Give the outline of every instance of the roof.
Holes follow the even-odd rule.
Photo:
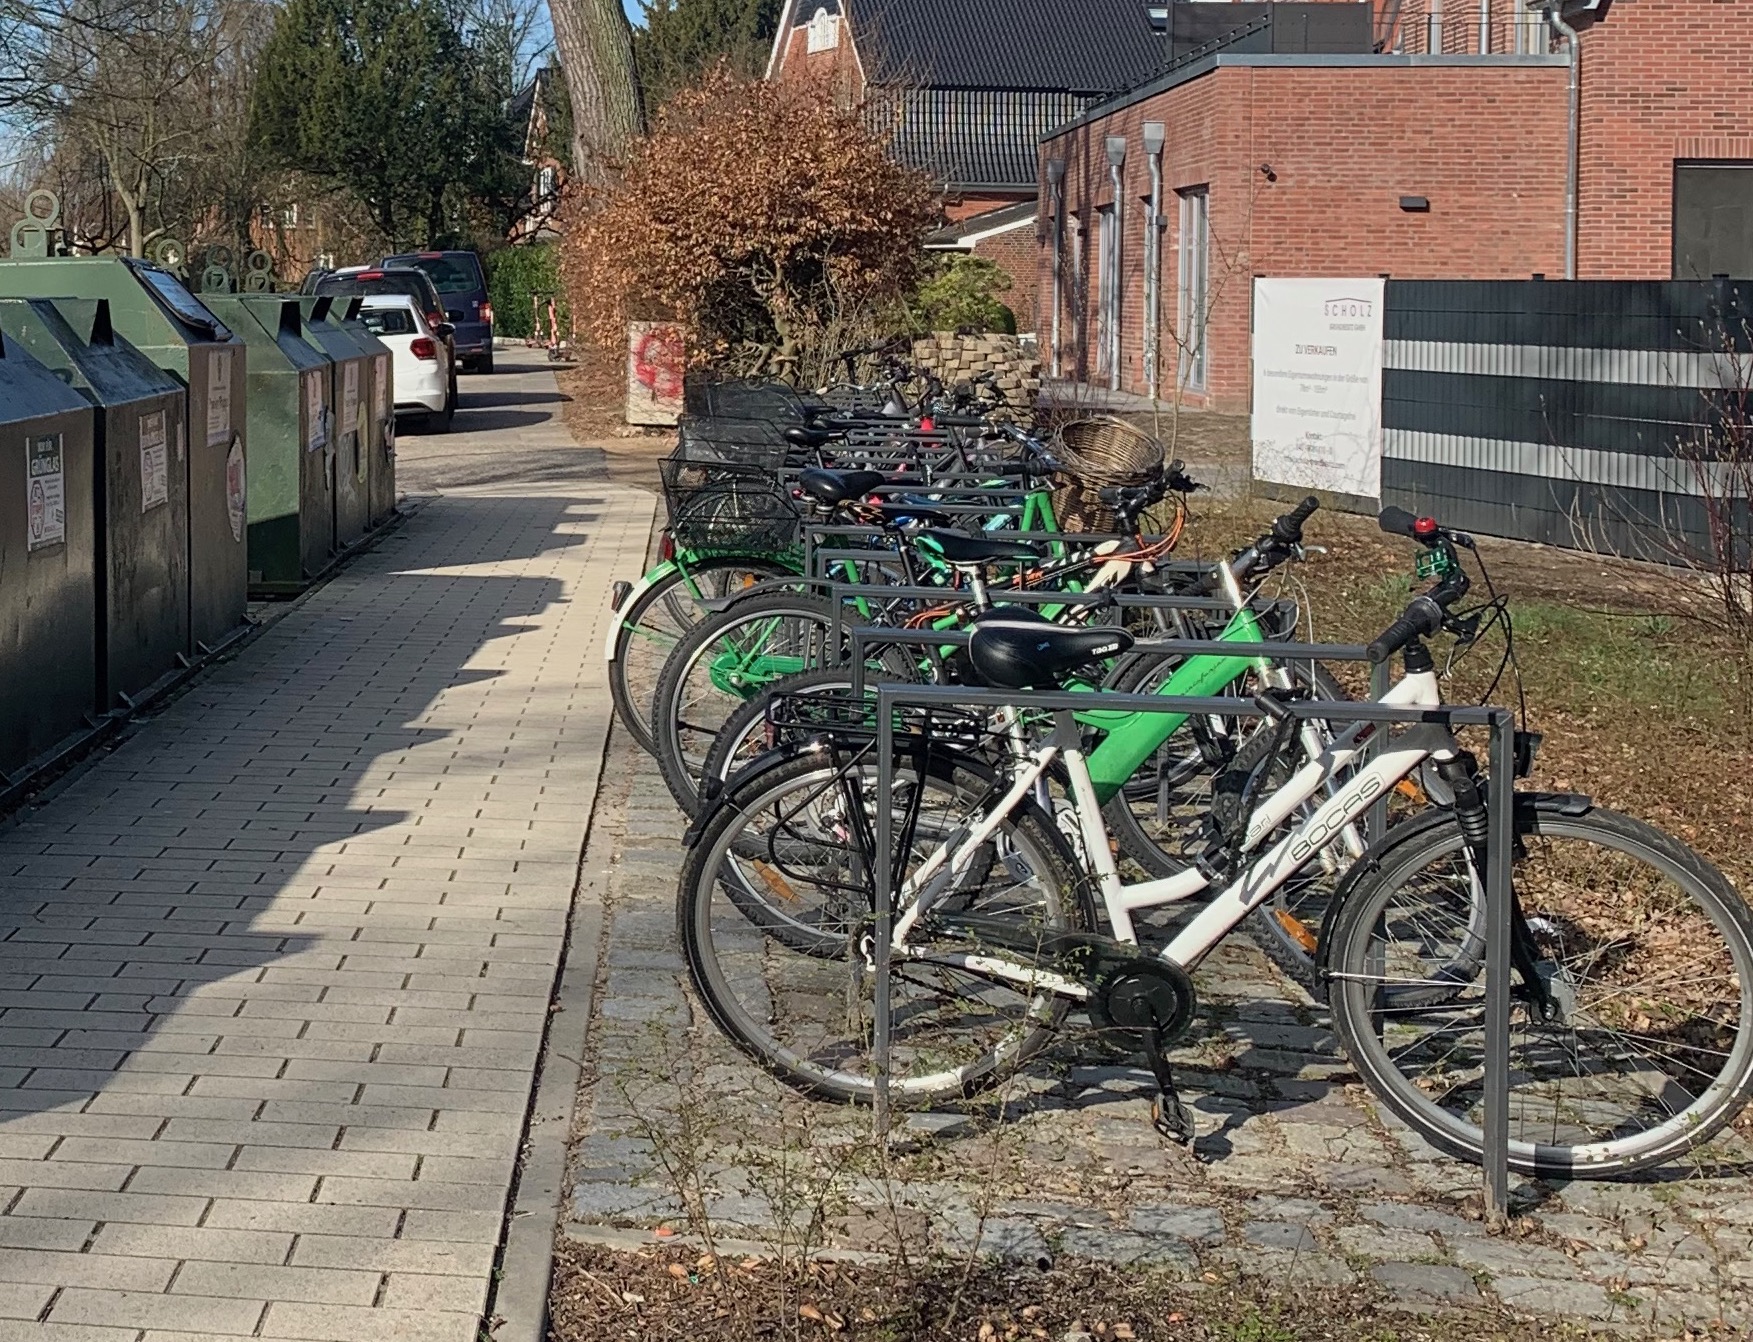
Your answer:
[[[1035,190],[1037,180],[1037,144],[1049,131],[1079,115],[1091,99],[1068,93],[925,88],[874,91],[867,96],[864,113],[874,132],[888,136],[889,150],[899,162],[921,169],[951,189]]]
[[[1037,202],[1031,199],[985,212],[947,225],[925,236],[926,248],[966,248],[977,240],[1032,224],[1035,219],[1038,207]]]
[[[1151,77],[1165,56],[1162,38],[1152,27],[1146,0],[845,0],[855,41],[871,83],[920,87],[1099,94],[1119,91]],[[814,11],[810,0],[792,4],[793,12]]]

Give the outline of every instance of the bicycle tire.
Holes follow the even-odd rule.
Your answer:
[[[739,846],[739,832],[750,818],[778,809],[781,799],[837,787],[841,766],[813,752],[759,773],[716,807],[683,864],[677,892],[678,931],[691,982],[707,1014],[739,1049],[775,1075],[805,1093],[853,1102],[870,1102],[875,1095],[872,1078],[814,1063],[773,1036],[756,1015],[743,1007],[730,989],[713,929],[713,894],[721,886],[723,861]],[[973,1059],[925,1076],[909,1076],[891,1068],[891,1102],[903,1107],[928,1105],[965,1097],[997,1082],[1032,1057],[1053,1038],[1070,1007],[1066,999],[1039,993],[1018,1033]],[[1038,869],[1058,906],[1044,925],[1054,930],[1086,930],[1095,924],[1087,883],[1080,880],[1066,844],[1049,819],[1026,802],[1010,815],[1000,833],[1017,844],[1013,850]],[[929,778],[954,792],[978,771],[965,769],[952,751],[933,751]],[[822,994],[801,992],[794,969],[783,975],[797,1001],[818,1002]],[[831,958],[805,951],[800,963],[827,964]],[[838,1046],[830,1055],[844,1062],[846,1050]]]
[[[1319,996],[1320,982],[1316,956],[1319,921],[1313,908],[1289,908],[1282,892],[1249,914],[1244,926],[1245,932],[1274,965],[1312,996]],[[1143,827],[1125,788],[1104,806],[1104,818],[1121,851],[1154,879],[1174,875],[1188,866],[1188,852],[1168,850]],[[1342,701],[1350,697],[1327,670],[1317,663],[1297,661],[1284,664],[1297,686],[1308,690],[1313,698]],[[1160,660],[1140,658],[1121,668],[1105,687],[1121,692],[1148,692],[1140,687],[1155,684],[1160,676]],[[1184,793],[1211,775],[1211,767],[1199,760],[1178,787]],[[1165,749],[1190,731],[1185,725],[1165,745]],[[1331,786],[1340,786],[1349,772],[1338,775]],[[1289,923],[1280,914],[1290,914]],[[1189,832],[1190,842],[1198,836]]]
[[[688,589],[688,581],[718,575],[733,577],[744,574],[778,578],[794,571],[778,561],[762,557],[725,555],[706,558],[674,570],[641,593],[617,617],[609,639],[608,674],[613,705],[623,727],[647,754],[656,755],[656,744],[648,718],[650,689],[642,695],[632,682],[645,678],[646,662],[633,651],[640,642],[648,642],[657,647],[672,647],[698,620],[702,610]],[[653,687],[662,666],[650,678]],[[727,593],[707,592],[709,598]]]
[[[1668,1162],[1702,1145],[1734,1119],[1753,1091],[1753,913],[1722,874],[1679,841],[1650,825],[1602,808],[1579,809],[1562,801],[1523,793],[1516,805],[1515,898],[1549,959],[1548,991],[1570,1001],[1569,1042],[1543,1051],[1517,1039],[1540,1041],[1563,1027],[1533,1023],[1526,1001],[1512,1002],[1510,1167],[1523,1175],[1569,1179],[1609,1177]],[[1460,1027],[1443,1024],[1435,1072],[1410,1075],[1419,1043],[1405,1028],[1418,1012],[1476,1010],[1477,984],[1470,997],[1441,982],[1433,1000],[1416,997],[1416,963],[1393,937],[1402,925],[1427,941],[1434,933],[1428,915],[1396,915],[1389,908],[1402,893],[1417,907],[1412,882],[1446,859],[1459,858],[1476,886],[1454,815],[1443,812],[1393,830],[1356,865],[1336,898],[1323,955],[1334,1031],[1355,1067],[1388,1110],[1440,1151],[1475,1162],[1483,1159],[1475,1081],[1467,1081]],[[1611,1047],[1627,1056],[1656,1122],[1646,1131],[1600,1140],[1541,1140],[1626,1128],[1599,1098],[1562,1094],[1563,1085],[1584,1093],[1603,1073],[1584,1070],[1581,1039],[1591,1028],[1617,1041]],[[1660,949],[1663,938],[1675,939],[1687,977],[1668,981],[1706,1006],[1659,1006],[1623,980],[1639,946]],[[1612,858],[1602,893],[1596,895],[1578,879],[1576,858],[1552,854],[1562,840]],[[1639,1032],[1662,1024],[1664,1052],[1653,1053],[1608,1021],[1617,1019]],[[1628,862],[1659,878],[1658,897],[1625,873]],[[1686,1081],[1661,1075],[1669,1063],[1686,1073]],[[1720,952],[1706,935],[1713,930],[1722,941]]]

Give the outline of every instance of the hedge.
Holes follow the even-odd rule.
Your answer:
[[[554,243],[506,246],[491,254],[486,261],[489,280],[489,291],[494,310],[496,334],[515,339],[529,339],[535,332],[532,296],[539,294],[557,294],[558,314],[562,332],[566,331],[568,316],[566,300],[558,275],[558,249]],[[542,314],[544,335],[546,331],[545,302]]]

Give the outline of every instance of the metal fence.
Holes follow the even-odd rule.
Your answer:
[[[1499,536],[1659,560],[1706,553],[1728,525],[1745,536],[1749,475],[1749,389],[1753,387],[1753,281],[1390,281],[1385,291],[1381,502],[1440,516],[1455,526]]]

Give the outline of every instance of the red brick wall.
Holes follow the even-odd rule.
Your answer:
[[[1669,276],[1672,262],[1672,188],[1674,160],[1686,158],[1753,159],[1753,5],[1744,0],[1615,0],[1596,22],[1578,21],[1582,66],[1582,103],[1579,190],[1578,269],[1579,278],[1644,278]]]
[[[773,73],[774,80],[817,86],[843,106],[853,106],[863,97],[864,82],[848,24],[842,15],[838,46],[826,51],[811,53],[807,51],[807,29],[802,26],[794,27],[788,35]]]
[[[1071,274],[1063,276],[1062,364],[1065,374],[1094,377],[1097,288],[1095,210],[1112,199],[1103,138],[1122,133],[1130,142],[1123,182],[1122,386],[1143,393],[1144,227],[1150,172],[1138,127],[1159,120],[1169,128],[1163,167],[1162,319],[1165,332],[1173,329],[1177,304],[1178,188],[1208,185],[1211,235],[1208,397],[1188,396],[1191,403],[1243,410],[1250,394],[1249,327],[1252,276],[1393,275],[1412,277],[1510,277],[1562,272],[1565,71],[1555,67],[1358,67],[1227,67],[1049,142],[1042,158],[1066,157],[1067,261],[1072,222],[1086,219],[1084,348],[1072,349]],[[1042,335],[1050,324],[1050,225],[1039,256]],[[1172,395],[1176,350],[1164,335],[1162,395]],[[1401,212],[1402,195],[1427,196],[1429,214]]]
[[[1008,193],[976,194],[958,194],[945,199],[944,214],[947,221],[953,223],[960,222],[990,211],[1016,204],[1033,198],[1033,192]]]
[[[1012,278],[1012,288],[1000,298],[1015,314],[1018,333],[1038,332],[1041,310],[1038,298],[1038,249],[1033,225],[1025,225],[974,244],[973,254],[994,262]]]

